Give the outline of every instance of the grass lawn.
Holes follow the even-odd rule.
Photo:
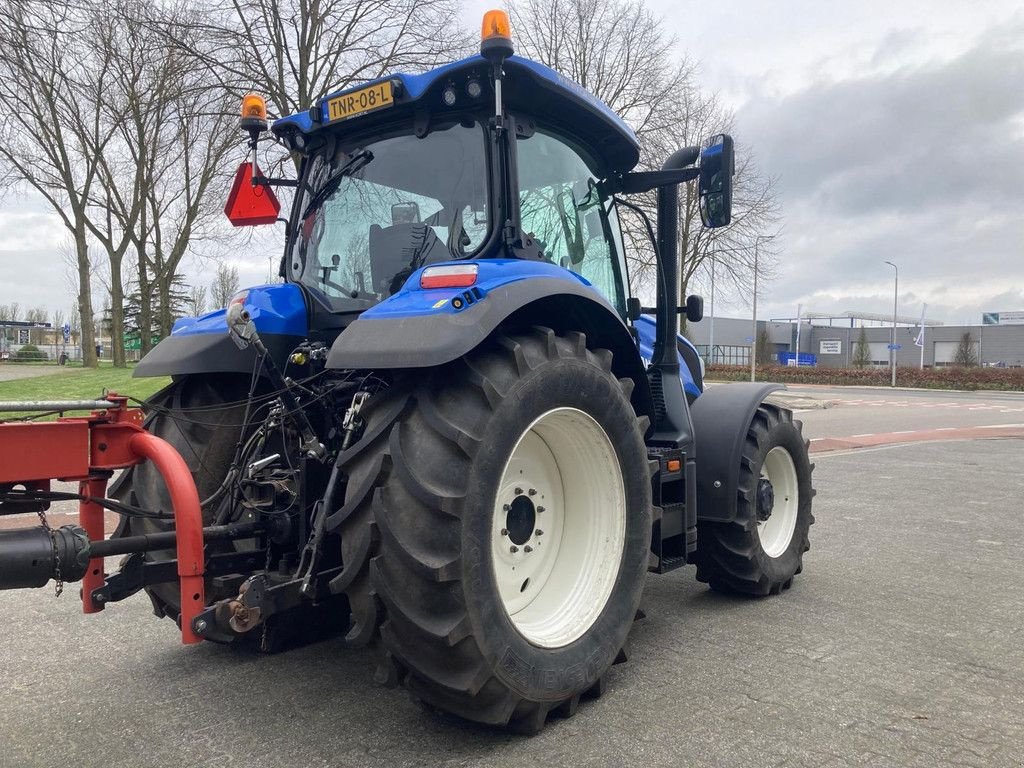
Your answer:
[[[106,390],[144,400],[171,381],[165,377],[132,379],[132,367],[121,369],[113,368],[108,364],[96,369],[69,367],[58,373],[8,381],[0,381],[0,400],[97,399]],[[0,413],[0,418],[18,415]]]

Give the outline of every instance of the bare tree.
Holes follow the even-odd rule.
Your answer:
[[[280,115],[307,109],[326,92],[370,80],[404,68],[424,69],[450,59],[455,52],[467,51],[469,40],[458,24],[459,0],[207,0],[188,23],[162,24],[160,29],[217,77],[223,89],[237,97],[252,89],[265,94],[271,107]]]
[[[697,84],[695,63],[677,53],[677,40],[665,32],[665,24],[641,3],[617,0],[515,0],[510,7],[521,51],[571,78],[604,101],[633,127],[641,144],[640,169],[655,169],[679,147],[697,145],[713,134],[731,131],[732,117],[713,96],[702,92]],[[732,226],[712,231],[701,227],[695,182],[680,189],[680,295],[685,296],[691,283],[704,273],[713,253],[721,273],[740,293],[750,289],[757,246],[759,279],[771,277],[775,254],[772,237],[777,233],[779,216],[773,181],[759,173],[748,149],[738,146]],[[634,291],[653,282],[656,264],[645,226],[624,209],[622,226]],[[653,221],[656,201],[653,193],[632,199]]]
[[[217,308],[226,307],[232,296],[238,292],[240,283],[237,267],[222,263],[218,265],[215,280],[210,287],[210,297],[212,305]]]
[[[195,285],[191,287],[188,300],[189,307],[193,315],[198,316],[207,313],[207,289],[205,286]]]
[[[50,205],[71,235],[78,276],[78,310],[82,324],[84,364],[95,367],[89,249],[89,202],[100,169],[99,158],[113,135],[97,96],[106,90],[108,61],[94,60],[84,42],[84,27],[80,14],[57,3],[31,3],[21,0],[0,5],[0,158],[7,172],[6,182],[32,189]]]

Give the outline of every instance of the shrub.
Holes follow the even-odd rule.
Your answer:
[[[940,389],[1024,391],[1024,368],[985,368],[975,367],[950,367],[921,369],[913,368],[897,368],[897,386]],[[890,386],[890,371],[886,368],[833,368],[802,366],[798,367],[786,367],[775,365],[758,366],[757,380],[784,383],[865,386]],[[749,366],[712,365],[707,368],[705,379],[713,381],[744,381],[749,379]]]
[[[20,362],[33,362],[46,361],[48,358],[47,352],[40,350],[35,344],[25,344],[12,355],[12,360]]]

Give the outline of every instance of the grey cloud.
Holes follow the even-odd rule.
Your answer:
[[[812,198],[819,207],[840,212],[906,211],[924,204],[958,204],[985,195],[996,201],[1007,197],[1020,198],[1024,163],[1024,132],[1014,122],[1024,111],[1024,19],[986,34],[973,49],[951,61],[839,82],[817,84],[783,99],[755,99],[740,111],[738,120],[755,138],[763,162],[778,172],[787,195]]]

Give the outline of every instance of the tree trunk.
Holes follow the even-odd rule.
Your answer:
[[[140,336],[140,349],[143,356],[152,350],[152,329],[153,325],[152,308],[152,292],[144,246],[141,242],[137,247],[138,259],[139,313],[138,324]]]
[[[126,367],[124,341],[124,326],[125,322],[124,309],[124,295],[121,268],[122,261],[121,257],[110,259],[111,285],[110,291],[111,297],[111,333],[112,359],[114,367],[121,368]]]
[[[170,334],[173,323],[171,300],[171,278],[159,280],[159,330],[161,339],[167,338]]]
[[[91,290],[91,272],[85,228],[84,224],[78,223],[75,233],[75,242],[78,271],[79,287],[78,306],[81,319],[81,337],[83,366],[93,368],[98,367],[98,358],[96,353]]]

